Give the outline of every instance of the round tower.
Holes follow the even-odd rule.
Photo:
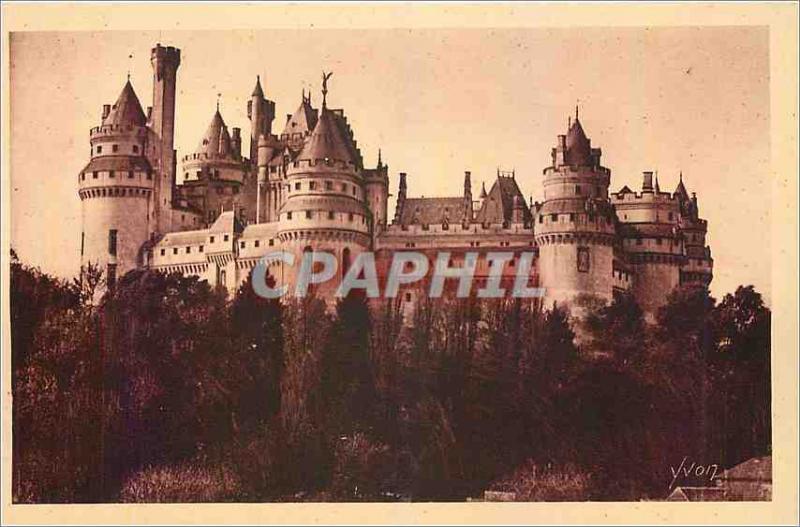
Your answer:
[[[381,154],[379,150],[377,165],[373,170],[364,170],[364,187],[366,195],[366,201],[372,215],[372,226],[373,234],[377,235],[380,232],[387,226],[388,186],[388,166],[382,162]]]
[[[218,107],[195,152],[182,158],[183,182],[181,188],[182,196],[203,212],[205,223],[212,224],[223,209],[230,210],[236,206],[237,214],[248,214],[254,217],[255,213],[254,205],[248,211],[243,208],[250,204],[244,203],[242,190],[249,166],[241,156],[239,130],[234,128],[235,133],[232,137]]]
[[[584,294],[607,300],[612,299],[615,232],[614,213],[608,201],[609,170],[600,164],[601,149],[592,147],[580,123],[576,109],[575,121],[569,124],[567,135],[558,135],[558,144],[552,151],[552,165],[544,169],[544,200],[534,221],[535,240],[539,248],[539,262],[540,284],[545,290],[545,306],[555,303],[568,303],[579,309],[581,303],[574,301]]]
[[[134,90],[128,80],[114,106],[104,105],[101,125],[90,131],[91,159],[78,176],[79,196],[82,203],[81,262],[82,268],[90,264],[99,265],[104,273],[109,287],[113,287],[116,278],[136,267],[146,263],[145,244],[149,239],[152,225],[155,221],[152,200],[154,189],[153,169],[144,154],[147,141],[146,119]]]
[[[611,200],[619,219],[619,233],[627,255],[627,259],[633,272],[632,290],[639,304],[651,320],[658,309],[664,302],[673,288],[679,284],[680,268],[684,260],[684,248],[680,230],[679,199],[676,195],[660,191],[657,177],[653,182],[653,172],[646,170],[643,174],[641,193],[635,193],[626,187],[616,194],[612,195]]]
[[[338,265],[337,279],[341,278],[356,255],[370,247],[369,211],[366,205],[362,173],[355,156],[353,145],[348,144],[341,118],[328,109],[324,97],[322,107],[317,123],[301,151],[288,166],[285,184],[285,200],[280,208],[278,234],[284,246],[295,252],[297,260],[294,270],[297,271],[302,254],[311,246],[316,251],[323,251],[335,255]],[[323,88],[323,98],[326,92]]]

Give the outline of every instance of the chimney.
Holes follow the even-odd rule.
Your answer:
[[[472,197],[471,188],[471,171],[465,171],[464,180],[464,197],[469,199],[471,202],[471,195]]]
[[[653,171],[644,171],[643,174],[642,192],[648,192],[653,193]]]
[[[108,104],[104,104],[103,106],[102,117],[103,120],[107,118],[110,113],[111,107],[112,106]]]

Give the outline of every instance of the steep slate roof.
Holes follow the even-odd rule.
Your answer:
[[[196,150],[197,154],[206,154],[210,156],[215,156],[226,157],[232,155],[231,139],[226,125],[218,109],[217,109],[203,137]]]
[[[306,133],[314,129],[317,123],[318,115],[317,110],[312,107],[310,101],[304,97],[300,105],[287,121],[283,131],[284,134]]]
[[[257,81],[253,93],[252,91],[252,96],[256,96],[261,97],[263,98],[264,94],[260,83],[260,75],[257,75]]]
[[[433,198],[409,198],[405,200],[400,219],[400,223],[404,225],[417,224],[442,224],[446,215],[450,224],[462,223],[465,210],[465,201],[463,197],[435,197]]]
[[[146,118],[139,101],[129,79],[126,83],[115,104],[113,104],[109,114],[103,121],[103,125],[142,126],[146,125]]]
[[[297,158],[301,160],[321,160],[326,159],[342,161],[349,163],[356,163],[352,151],[352,146],[349,142],[349,138],[343,136],[341,127],[337,122],[337,117],[331,112],[323,107],[318,121],[311,135],[306,142]]]
[[[679,182],[676,188],[675,193],[676,194],[685,200],[689,200],[689,195],[686,189],[682,180],[682,171],[679,177]]]
[[[516,196],[523,210],[523,217],[524,221],[529,221],[531,217],[531,213],[519,188],[514,178],[509,177],[499,176],[495,181],[476,215],[475,221],[481,223],[502,223],[505,221],[511,221],[514,208],[514,197]]]
[[[569,130],[566,139],[566,145],[567,149],[565,155],[566,162],[570,165],[586,165],[590,163],[591,155],[591,150],[590,143],[577,117],[577,115]]]
[[[222,233],[242,232],[244,227],[238,218],[234,214],[234,210],[232,210],[222,212],[208,230],[209,233],[215,233],[224,232]]]

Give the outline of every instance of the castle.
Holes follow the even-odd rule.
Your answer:
[[[576,112],[551,152],[551,164],[543,169],[544,202],[528,203],[517,185],[516,174],[498,171],[488,191],[483,183],[476,198],[470,172],[465,172],[463,192],[453,197],[409,197],[407,174],[400,172],[394,217],[388,219],[389,170],[379,154],[376,166],[367,169],[344,111],[327,107],[328,74],[323,74],[321,107],[316,109],[304,91],[297,109],[287,116],[281,132],[273,131],[276,103],[266,98],[258,77],[246,110],[250,121],[250,152],[243,156],[241,128],[229,129],[217,108],[195,151],[180,158],[181,184],[177,183],[179,159],[174,148],[176,82],[181,50],[159,45],[152,49],[153,103],[144,112],[129,80],[114,105],[103,105],[101,124],[90,131],[91,159],[77,177],[82,205],[81,263],[102,265],[110,287],[123,273],[138,267],[196,275],[233,292],[264,255],[279,248],[298,255],[311,249],[335,254],[342,274],[357,254],[371,250],[382,270],[398,251],[449,252],[452,267],[461,265],[466,252],[479,252],[475,278],[484,281],[490,272],[484,256],[497,251],[514,253],[503,269],[504,279],[512,275],[522,253],[534,254],[529,281],[544,288],[547,302],[571,303],[585,294],[609,300],[615,290],[630,290],[646,312],[653,313],[676,285],[690,283],[707,286],[712,278],[713,261],[705,239],[708,223],[699,217],[697,197],[688,193],[681,177],[673,193],[662,191],[652,172],[645,172],[640,192],[625,188],[609,193],[611,170],[601,165],[601,149],[592,147]],[[292,283],[292,269],[277,263],[269,271],[279,282]],[[408,288],[401,301],[413,303],[420,290]]]

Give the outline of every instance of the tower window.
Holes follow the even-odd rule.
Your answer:
[[[98,177],[98,173],[95,171],[93,171],[92,174],[93,179],[97,179]]]
[[[352,189],[352,194],[355,196],[357,194],[357,190],[355,186],[353,186]]]
[[[246,245],[246,243],[247,242],[243,241],[241,242],[240,243],[240,248],[244,249]]]
[[[576,185],[575,188],[575,194],[577,195],[581,195],[582,191],[580,185]]]
[[[176,255],[178,254],[178,248],[173,248],[173,254]]]
[[[160,255],[163,256],[165,256],[165,249],[162,248],[160,251]]]
[[[215,241],[215,237],[214,236],[210,236],[209,242],[212,243],[216,242]]]
[[[668,218],[671,222],[672,221],[674,216],[672,212],[671,212],[669,213],[668,214]]]
[[[117,229],[110,229],[108,236],[108,251],[110,255],[115,256],[117,255]]]
[[[198,248],[198,252],[203,253],[204,251],[204,247],[205,246],[201,245]]]
[[[539,215],[539,223],[542,224],[543,222],[543,215]]]
[[[349,213],[348,217],[349,221],[353,221],[354,217],[354,214],[353,213]]]
[[[333,211],[329,211],[328,214],[328,219],[333,220],[335,217],[335,213]]]
[[[301,188],[301,183],[297,182],[299,183],[295,183],[295,190],[300,190]]]
[[[224,234],[223,239],[224,243],[225,242],[229,241],[229,236],[228,234]]]
[[[134,177],[134,173],[133,171],[129,171],[128,174],[128,178],[131,179]]]
[[[81,176],[81,180],[85,181],[85,177],[86,177],[85,173],[82,173]]]
[[[312,191],[316,189],[316,183],[314,182],[310,182],[309,185],[309,190],[313,190]]]
[[[637,238],[636,241],[636,245],[640,245],[639,246],[643,244],[643,240],[641,238]]]
[[[305,215],[306,219],[311,219],[312,217],[312,211],[305,211]]]
[[[133,153],[138,153],[139,149],[138,150],[138,145],[133,145],[132,148]]]
[[[662,245],[662,239],[660,238],[656,238],[656,244],[658,245]]]
[[[551,221],[556,222],[558,221],[558,214],[551,214]]]
[[[274,244],[274,239],[270,239],[268,243],[269,246],[273,246]]]
[[[325,190],[329,191],[333,189],[333,186],[332,182],[328,181],[326,181],[325,184]]]
[[[96,152],[98,153],[96,154],[100,154],[102,151],[102,146],[97,146]]]
[[[109,173],[109,177],[111,178],[115,178],[115,172],[114,170],[110,170]]]
[[[291,220],[292,218],[292,212],[287,212],[287,220]]]
[[[575,220],[575,215],[574,213],[570,213],[569,216],[569,220],[570,222],[574,222]]]
[[[112,153],[117,153],[119,149],[119,145],[115,144],[113,144],[112,147]]]
[[[254,245],[256,248],[260,247],[260,240],[255,240]]]
[[[190,254],[191,252],[191,247],[187,246],[186,249],[186,254]]]

